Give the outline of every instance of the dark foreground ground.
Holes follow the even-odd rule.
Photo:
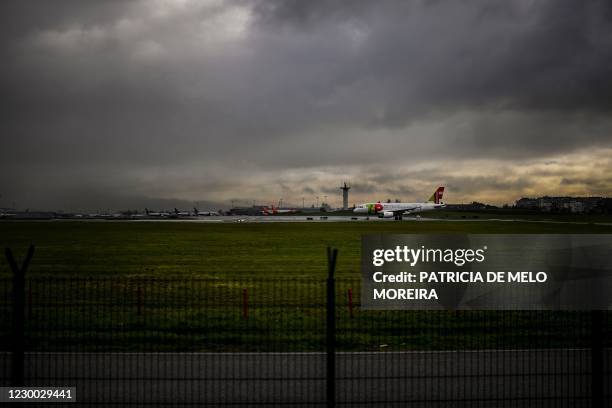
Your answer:
[[[29,383],[38,385],[77,386],[78,405],[105,406],[233,406],[325,406],[325,355],[321,353],[111,353],[99,354],[37,353],[26,356],[26,375]],[[338,353],[337,357],[336,394],[337,406],[367,407],[591,407],[591,350],[579,349],[534,350],[423,352]],[[612,350],[604,351],[605,391],[610,404],[610,366]],[[0,356],[0,368],[5,379],[9,365],[7,354]]]
[[[26,284],[26,375],[28,384],[76,386],[79,400],[90,406],[213,406],[325,406],[325,334],[324,281],[326,269],[325,247],[339,247],[337,301],[337,338],[339,353],[337,357],[337,406],[424,407],[596,407],[591,402],[592,367],[590,314],[574,312],[377,313],[359,309],[359,241],[363,234],[410,233],[612,233],[612,225],[481,220],[460,222],[286,223],[235,224],[83,222],[0,222],[0,246],[13,248],[20,259],[30,242],[37,246]],[[0,261],[0,343],[4,352],[10,350],[12,338],[10,275],[6,263]],[[604,358],[606,406],[610,406],[610,349],[605,349]],[[9,353],[0,354],[0,381],[6,386],[9,378]],[[603,319],[603,345],[609,348],[610,318]],[[244,289],[248,291],[248,319],[244,313]],[[354,311],[348,306],[349,288],[355,297]]]

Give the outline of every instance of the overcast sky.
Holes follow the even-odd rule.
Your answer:
[[[612,180],[612,1],[539,1],[193,1],[185,0],[123,1],[4,1],[0,5],[0,132],[0,207],[79,210],[174,205],[198,202],[203,206],[278,202],[313,204],[317,196],[339,206],[341,181],[352,184],[350,204],[381,199],[425,200],[438,185],[446,185],[446,202],[511,202],[524,195],[610,195]]]

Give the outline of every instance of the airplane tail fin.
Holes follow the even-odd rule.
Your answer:
[[[432,202],[436,204],[438,204],[441,202],[443,195],[444,191],[444,187],[440,185],[428,200],[428,202]]]

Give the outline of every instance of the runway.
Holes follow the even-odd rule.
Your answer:
[[[375,216],[335,216],[331,215],[327,216],[299,216],[217,216],[194,218],[168,219],[144,219],[139,221],[188,222],[211,223],[294,223],[339,222],[393,222],[393,218],[379,218]],[[439,221],[436,219],[419,217],[421,218],[407,217],[402,221]]]
[[[3,222],[19,222],[23,221],[38,222],[113,222],[128,223],[132,222],[139,223],[193,223],[208,224],[291,223],[367,223],[374,222],[379,223],[383,222],[402,223],[429,222],[456,223],[480,223],[484,222],[517,223],[562,224],[602,226],[612,226],[611,222],[562,221],[543,219],[497,218],[430,218],[422,216],[406,216],[401,220],[395,220],[391,218],[381,218],[374,216],[357,215],[353,216],[343,215],[317,215],[263,216],[234,216],[213,216],[172,218],[166,217],[132,217],[84,218],[48,218],[40,219],[34,218],[22,219],[18,218],[4,219]]]
[[[379,218],[375,216],[333,216],[335,215],[323,216],[318,215],[308,216],[295,215],[293,216],[251,216],[225,215],[223,216],[185,217],[176,218],[162,217],[147,217],[129,218],[119,217],[97,218],[68,218],[45,220],[32,220],[37,221],[68,222],[70,221],[93,222],[153,222],[176,223],[312,223],[325,222],[329,223],[340,222],[398,222],[391,218]],[[405,216],[402,222],[437,221],[447,221],[449,220],[420,217],[414,217]],[[459,221],[470,221],[468,220],[456,220]],[[15,221],[21,221],[17,219],[12,219]]]
[[[138,222],[193,223],[231,224],[240,223],[350,223],[379,222],[403,223],[426,222],[470,223],[489,222],[512,223],[568,224],[577,225],[585,225],[612,226],[611,222],[583,222],[571,221],[539,220],[499,218],[467,218],[463,219],[431,218],[420,216],[404,216],[403,220],[395,220],[392,218],[381,218],[374,216],[336,216],[332,215],[326,216],[295,216],[220,216],[198,217],[174,218],[104,219],[55,219],[50,221],[60,221],[111,222]]]
[[[236,406],[325,406],[326,362],[324,353],[30,353],[26,355],[27,384],[42,386],[77,386],[77,401],[94,403],[98,406],[143,406],[147,403],[157,402],[163,405]],[[336,397],[339,406],[372,407],[590,407],[591,353],[589,349],[543,349],[527,350],[336,353]],[[612,352],[608,348],[605,352],[606,395],[610,395],[610,364]],[[0,354],[0,364],[5,384],[9,371],[9,354]]]

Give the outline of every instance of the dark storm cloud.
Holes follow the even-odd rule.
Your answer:
[[[110,198],[126,196],[220,200],[236,197],[262,198],[339,193],[336,185],[348,177],[365,193],[420,196],[434,184],[448,182],[465,192],[470,182],[478,182],[493,190],[522,191],[534,183],[529,180],[472,180],[474,175],[454,175],[450,163],[486,158],[509,165],[518,160],[551,160],[552,156],[612,146],[612,3],[605,1],[412,1],[255,1],[65,1],[2,1],[0,17],[0,74],[1,108],[0,194],[28,202],[30,206],[61,205],[61,198],[82,190],[107,191]],[[393,178],[410,176],[410,182]],[[419,173],[419,164],[430,166]]]
[[[352,61],[354,66],[344,71],[346,80],[370,77],[390,80],[388,92],[397,84],[408,88],[395,88],[394,99],[388,100],[389,116],[381,118],[392,125],[396,114],[398,124],[403,124],[417,103],[456,109],[458,104],[472,106],[493,104],[493,108],[584,111],[610,111],[612,84],[610,62],[612,58],[612,3],[605,1],[593,1],[578,6],[573,1],[510,2],[506,1],[438,2],[398,2],[394,1],[345,3],[332,1],[290,2],[280,0],[276,2],[267,1],[255,9],[261,13],[260,21],[276,30],[287,25],[314,34],[327,27],[332,31],[345,23],[363,34],[359,52]],[[421,98],[412,100],[415,93]]]

